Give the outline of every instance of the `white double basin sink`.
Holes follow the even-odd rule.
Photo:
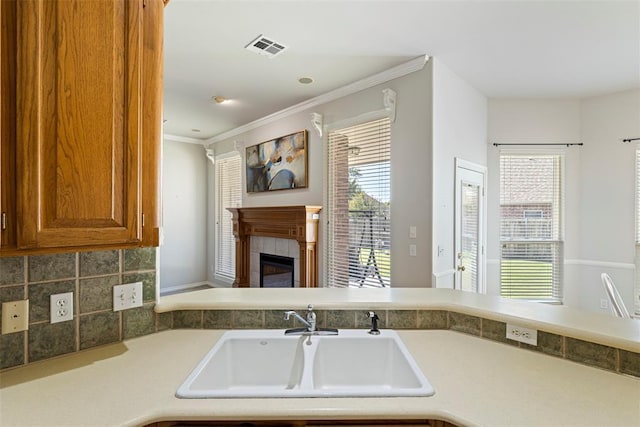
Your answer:
[[[247,398],[344,397],[432,396],[434,390],[395,331],[382,329],[380,335],[371,335],[363,330],[340,330],[337,336],[304,335],[300,336],[285,336],[284,330],[234,330],[225,333],[207,355],[203,358],[176,392],[178,398]]]

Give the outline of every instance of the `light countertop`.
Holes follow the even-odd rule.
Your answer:
[[[0,374],[0,426],[130,426],[165,420],[194,420],[415,419],[434,418],[465,425],[506,426],[559,426],[579,425],[640,426],[640,379],[612,373],[565,360],[452,331],[397,331],[437,393],[430,397],[396,398],[216,399],[178,399],[173,395],[190,371],[224,333],[220,330],[170,330],[30,365]]]
[[[230,310],[253,309],[303,309],[311,302],[317,310],[343,309],[382,310],[386,309],[403,310],[447,310],[504,322],[511,322],[520,325],[634,352],[640,353],[640,319],[619,319],[605,314],[593,313],[564,306],[524,302],[500,297],[446,289],[416,288],[353,289],[327,288],[265,289],[261,288],[214,288],[162,297],[154,309],[159,313],[177,310]]]

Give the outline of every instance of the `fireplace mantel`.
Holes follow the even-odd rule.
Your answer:
[[[318,264],[317,248],[319,213],[322,206],[280,206],[272,207],[227,208],[233,214],[233,229],[236,245],[236,275],[233,287],[249,287],[250,259],[250,236],[258,236],[291,239],[298,241],[300,252],[300,287],[317,287]]]

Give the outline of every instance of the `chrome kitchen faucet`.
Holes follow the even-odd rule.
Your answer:
[[[293,316],[306,326],[305,327],[288,329],[285,331],[285,335],[338,335],[338,329],[328,328],[317,328],[317,318],[316,314],[313,310],[313,305],[309,304],[307,308],[308,309],[306,319],[293,310],[285,311],[284,314],[284,319],[289,321],[291,316]]]

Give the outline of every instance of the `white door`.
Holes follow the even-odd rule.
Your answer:
[[[485,293],[485,259],[486,201],[485,193],[486,173],[486,167],[478,165],[456,158],[455,189],[455,289],[473,292]]]

